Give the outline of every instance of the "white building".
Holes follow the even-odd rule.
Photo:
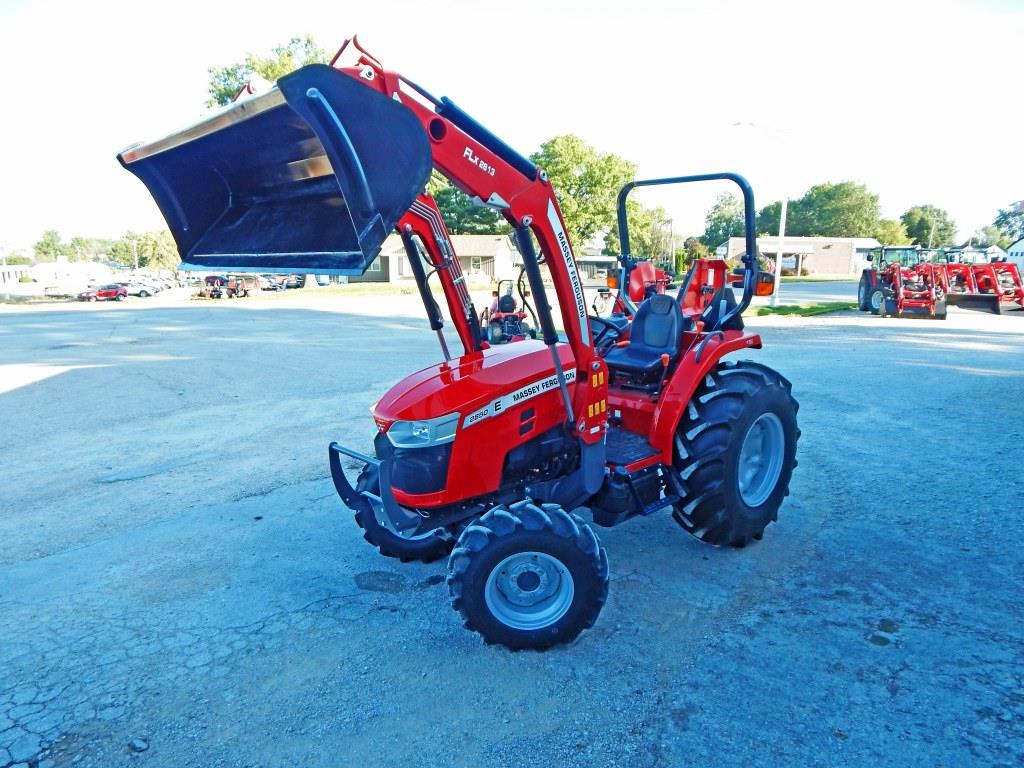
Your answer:
[[[509,237],[505,235],[451,235],[452,244],[458,257],[462,272],[469,280],[480,282],[503,279],[514,279],[518,276],[521,260]],[[391,234],[385,241],[378,256],[363,275],[349,278],[349,282],[392,282],[415,279],[401,239],[397,234]]]
[[[1021,238],[1009,246],[1006,252],[1007,260],[1016,264],[1020,270],[1024,273],[1024,238]]]

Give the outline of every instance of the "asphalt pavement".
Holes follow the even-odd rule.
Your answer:
[[[369,547],[334,493],[325,461],[330,440],[369,450],[373,426],[366,409],[398,378],[439,358],[435,338],[409,300],[302,298],[291,300],[63,307],[0,312],[0,765],[69,766],[781,766],[1020,766],[1024,760],[1024,555],[1016,542],[1024,522],[1020,449],[1024,422],[1024,312],[998,317],[952,310],[947,321],[881,319],[852,312],[818,318],[752,318],[766,348],[750,354],[792,380],[803,434],[791,496],[761,542],[740,551],[710,549],[687,536],[666,513],[597,531],[612,563],[611,596],[595,627],[571,645],[540,654],[489,647],[462,628],[443,583],[443,565],[399,564]],[[829,283],[793,284],[826,297]]]

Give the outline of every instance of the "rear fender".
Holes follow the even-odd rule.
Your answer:
[[[706,335],[692,344],[673,374],[655,410],[649,437],[651,444],[659,451],[662,463],[671,464],[673,457],[673,440],[680,420],[701,381],[710,373],[725,355],[743,349],[760,349],[762,345],[761,336],[740,331],[724,331]]]

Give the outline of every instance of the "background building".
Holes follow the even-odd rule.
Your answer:
[[[873,238],[791,237],[784,237],[782,247],[782,269],[799,270],[798,274],[847,276],[860,274],[867,264],[867,256],[872,249],[880,247],[880,243]],[[745,240],[741,237],[733,237],[715,249],[718,258],[737,259],[745,252]],[[779,238],[775,236],[763,236],[757,238],[758,249],[762,256],[777,260],[779,256]]]

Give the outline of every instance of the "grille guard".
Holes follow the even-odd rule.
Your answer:
[[[342,446],[333,441],[329,446],[329,462],[332,479],[338,494],[346,506],[354,512],[364,512],[377,516],[371,502],[375,501],[379,503],[384,511],[386,519],[380,522],[392,532],[397,533],[401,526],[402,513],[391,489],[391,460],[383,460]],[[346,456],[375,466],[379,469],[380,495],[373,494],[367,491],[358,491],[349,481],[341,464],[341,456]]]

